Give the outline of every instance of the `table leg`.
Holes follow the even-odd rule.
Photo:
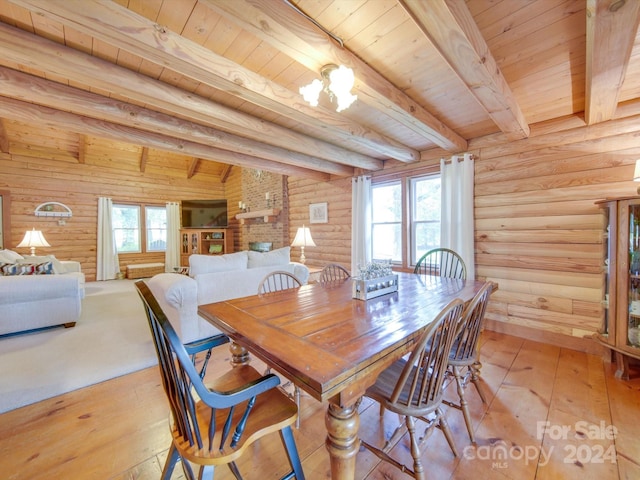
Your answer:
[[[250,355],[248,351],[243,347],[236,343],[231,341],[229,348],[232,355],[231,364],[234,367],[241,365],[248,365],[250,362]]]
[[[325,418],[325,423],[327,431],[326,447],[330,455],[331,467],[331,480],[353,480],[355,476],[356,455],[359,449],[360,443],[358,436],[359,422],[359,417],[357,404],[345,407],[340,407],[334,404],[329,404]]]

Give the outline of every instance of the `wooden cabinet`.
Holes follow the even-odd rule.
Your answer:
[[[181,266],[189,266],[189,256],[192,254],[204,254],[219,255],[233,252],[233,235],[231,230],[227,229],[180,229],[181,247],[181,253],[180,257]]]
[[[640,359],[640,197],[623,197],[625,198],[608,199],[597,202],[605,214],[606,222],[606,230],[604,234],[604,287],[605,297],[603,301],[604,309],[603,323],[600,331],[595,338],[615,353],[617,368],[616,377],[629,379],[629,357]]]

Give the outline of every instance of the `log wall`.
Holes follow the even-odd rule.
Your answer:
[[[531,138],[509,143],[501,134],[470,141],[470,150],[476,157],[475,179],[476,275],[498,282],[500,288],[493,296],[487,315],[488,328],[583,350],[597,351],[594,342],[585,339],[598,329],[602,313],[602,239],[603,217],[594,202],[602,198],[634,194],[638,185],[631,180],[636,159],[640,157],[640,116],[633,106],[619,109],[620,119],[588,127],[578,116],[532,126]],[[246,190],[247,170],[235,167],[223,178],[216,162],[199,161],[194,169],[193,159],[151,150],[142,170],[140,149],[90,137],[84,139],[82,156],[78,156],[77,138],[47,129],[25,128],[6,123],[10,145],[9,152],[0,153],[0,189],[11,193],[12,247],[18,243],[28,228],[41,228],[52,247],[38,252],[55,254],[59,258],[80,261],[89,281],[95,278],[96,218],[98,196],[109,196],[115,200],[161,204],[178,199],[227,196],[232,218],[238,201],[252,197],[258,206],[268,186],[259,182]],[[322,265],[331,261],[350,266],[351,218],[351,179],[338,178],[325,183],[289,177],[282,184],[280,225],[270,225],[257,240],[282,237],[282,246],[291,242],[299,225],[309,225],[316,245],[305,250],[308,265]],[[34,216],[33,209],[45,201],[59,201],[71,207],[74,215],[62,226],[54,219]],[[375,176],[403,170],[432,171],[442,152],[435,151],[424,154],[423,161],[409,165],[393,163]],[[328,224],[309,224],[309,204],[328,202]],[[258,224],[243,231],[232,221],[237,248],[243,248],[249,231],[258,231]],[[132,255],[121,259],[121,264],[162,261],[162,253],[155,258]],[[281,180],[273,176],[268,183],[269,192],[275,193]],[[292,259],[296,259],[300,249],[292,248]]]
[[[581,118],[573,117],[533,126],[530,139],[509,143],[501,134],[470,142],[470,151],[476,156],[475,177],[475,209],[476,276],[498,282],[499,290],[493,295],[487,314],[488,328],[571,348],[601,353],[601,349],[589,338],[600,327],[602,315],[603,283],[602,269],[604,217],[594,202],[602,198],[634,194],[638,185],[632,181],[635,160],[640,157],[640,117],[631,106],[619,109],[620,119],[586,128]],[[351,185],[343,180],[321,184],[290,178],[289,187],[291,202],[291,235],[296,224],[308,219],[308,204],[323,201],[329,201],[329,224],[311,225],[313,237],[318,247],[305,249],[307,263],[318,264],[335,261],[349,265]],[[444,151],[425,153],[421,162],[408,165],[390,164],[388,169],[373,176],[412,170],[416,173],[432,171]]]
[[[10,139],[9,152],[0,153],[0,190],[9,192],[11,200],[11,238],[6,240],[7,246],[27,255],[30,249],[15,247],[22,239],[26,230],[33,228],[41,230],[51,247],[37,249],[37,254],[54,254],[58,259],[79,261],[88,282],[96,279],[96,230],[98,197],[110,197],[116,202],[130,202],[163,205],[168,201],[202,198],[225,198],[224,186],[220,180],[220,167],[214,162],[200,160],[193,168],[193,158],[150,149],[145,162],[141,166],[142,148],[90,137],[83,139],[83,155],[78,155],[78,135],[55,130],[6,122],[5,128]],[[60,226],[56,217],[35,217],[34,210],[40,203],[55,201],[66,204],[74,214]],[[120,254],[121,271],[125,271],[128,264],[155,262],[164,262],[164,253],[147,254]]]

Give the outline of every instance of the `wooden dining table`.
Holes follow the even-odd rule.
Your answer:
[[[380,372],[410,351],[418,335],[452,299],[459,298],[468,303],[482,286],[484,282],[402,273],[398,273],[398,291],[364,301],[353,298],[352,279],[336,283],[305,285],[299,288],[235,299],[199,306],[198,313],[230,337],[233,363],[240,364],[250,360],[249,351],[317,400],[328,404],[325,420],[327,432],[326,445],[331,458],[331,479],[353,479],[355,474],[355,459],[360,445],[358,436],[359,420],[357,406],[366,389],[374,383]]]

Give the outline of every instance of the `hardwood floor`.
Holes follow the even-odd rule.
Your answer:
[[[613,366],[594,356],[492,332],[485,332],[482,345],[483,377],[489,408],[485,411],[472,386],[467,389],[478,444],[470,446],[461,412],[451,408],[445,409],[461,457],[454,459],[441,432],[436,430],[425,442],[423,458],[430,479],[640,479],[640,372],[636,370],[631,381],[615,380]],[[0,415],[0,471],[5,479],[65,478],[70,479],[158,479],[169,443],[167,409],[156,368],[154,367]],[[325,447],[324,406],[307,396],[302,396],[302,426],[295,434],[307,479],[330,479],[328,457]],[[239,466],[247,479],[279,478],[286,468],[284,454],[277,435],[257,444],[251,453],[242,457]],[[396,425],[397,416],[388,413],[380,418],[378,406],[365,398],[361,406],[360,435],[368,441],[381,443]],[[371,480],[410,478],[362,449],[357,458],[357,478]],[[394,448],[393,455],[405,462],[410,457],[405,435]],[[229,355],[227,348],[223,347],[216,353],[214,361],[227,368]],[[233,478],[227,468],[217,470],[216,480]],[[455,390],[450,385],[446,394],[455,399]],[[179,467],[171,478],[184,478]]]

